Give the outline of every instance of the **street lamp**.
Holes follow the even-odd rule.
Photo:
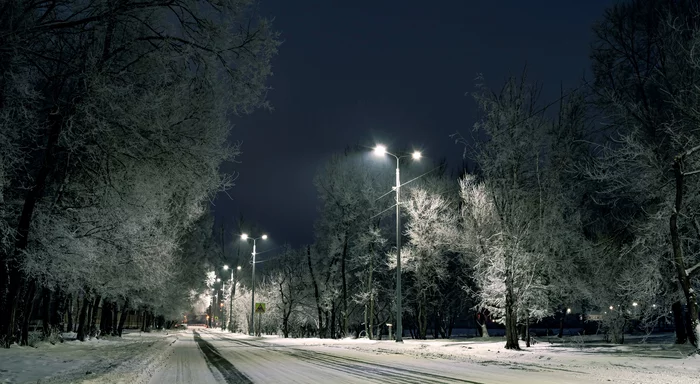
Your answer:
[[[233,276],[233,275],[233,269],[231,269],[230,286],[229,312],[228,317],[229,322],[228,323],[229,332],[233,332],[233,302],[235,294],[235,290],[237,283],[237,277],[235,282]],[[236,266],[236,278],[238,273],[241,269],[241,266]],[[229,269],[228,265],[224,265],[224,271]]]
[[[254,300],[255,292],[255,275],[256,253],[256,241],[259,239],[266,240],[268,235],[264,234],[258,238],[251,238],[245,233],[240,236],[242,240],[246,240],[253,239],[253,250],[252,254],[253,258],[252,263],[252,269],[251,292],[252,292],[251,299],[251,324],[250,328],[251,332],[251,336],[255,336],[255,324],[254,320],[255,308],[255,298]]]
[[[400,159],[402,158],[409,157],[409,155],[399,156],[390,153],[384,145],[377,145],[374,149],[374,153],[379,156],[387,154],[394,157],[396,160],[396,184],[395,188],[396,194],[396,237],[397,253],[396,306],[397,308],[395,338],[396,342],[403,342],[402,337],[402,303],[401,270],[401,228],[400,205],[400,188],[401,184],[400,179]],[[414,151],[410,156],[415,160],[419,160],[421,157],[421,151]]]

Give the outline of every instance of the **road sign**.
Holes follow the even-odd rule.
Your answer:
[[[260,314],[265,313],[265,303],[256,303],[255,306],[255,313],[256,313]]]

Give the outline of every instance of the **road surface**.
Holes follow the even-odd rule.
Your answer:
[[[200,328],[181,335],[173,346],[172,354],[149,381],[153,384],[160,383],[355,383],[409,384],[454,383],[580,383],[587,382],[576,378],[576,372],[506,368],[497,364],[483,364],[442,359],[420,359],[413,356],[397,354],[383,354],[339,348],[279,345],[258,339],[238,336]]]

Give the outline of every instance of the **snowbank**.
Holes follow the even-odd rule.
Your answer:
[[[166,355],[169,346],[177,340],[179,332],[153,332],[149,333],[129,332],[120,337],[105,337],[82,342],[75,340],[53,345],[49,343],[40,343],[35,347],[22,347],[14,345],[9,349],[0,349],[0,383],[136,383],[143,382]]]

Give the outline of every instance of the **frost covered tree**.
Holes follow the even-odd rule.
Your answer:
[[[402,256],[405,267],[407,304],[414,306],[417,333],[416,337],[422,339],[427,337],[429,318],[436,310],[435,299],[444,293],[439,291],[442,284],[451,276],[448,269],[451,265],[450,259],[457,256],[451,252],[451,245],[456,227],[457,199],[457,192],[452,181],[444,177],[432,177],[409,189],[403,203],[407,218],[405,233],[407,240],[402,250]],[[395,254],[391,263],[395,263]]]
[[[343,336],[348,334],[352,315],[361,313],[355,306],[352,296],[353,288],[362,285],[355,271],[360,270],[367,271],[369,266],[359,264],[370,259],[357,257],[368,250],[362,244],[362,238],[373,225],[372,219],[386,207],[387,201],[376,199],[389,189],[392,178],[383,173],[386,169],[378,167],[369,161],[367,151],[347,150],[345,154],[333,156],[319,172],[315,179],[320,201],[320,217],[316,225],[316,243],[309,255],[314,257],[309,260],[312,283],[319,290],[313,289],[319,312],[318,324],[321,337],[336,337],[336,319]]]
[[[647,305],[662,305],[674,312],[677,343],[683,343],[687,340],[696,345],[697,299],[691,298],[693,279],[681,265],[693,266],[696,261],[694,240],[683,242],[680,238],[694,239],[693,216],[696,209],[693,199],[684,199],[684,190],[698,181],[684,175],[692,166],[692,149],[697,142],[693,114],[697,104],[696,89],[698,69],[694,55],[698,32],[696,3],[689,1],[672,2],[656,1],[628,1],[610,8],[594,30],[596,36],[592,53],[594,80],[592,88],[597,106],[605,114],[609,129],[609,138],[597,151],[595,160],[586,168],[586,175],[597,184],[593,198],[612,212],[607,227],[599,231],[601,236],[616,244],[604,262],[624,274],[626,269],[621,267],[618,260],[624,260],[638,273],[620,288],[620,297],[628,306],[631,298]],[[681,301],[685,301],[689,310],[684,319]],[[634,255],[633,263],[627,255]]]
[[[457,239],[467,263],[473,267],[480,307],[486,308],[492,317],[503,322],[506,327],[506,348],[518,349],[518,323],[528,327],[531,320],[538,320],[551,314],[553,308],[566,293],[561,291],[569,278],[576,275],[575,262],[580,244],[580,221],[563,190],[560,165],[556,155],[558,149],[553,148],[558,132],[566,124],[556,124],[544,115],[544,109],[537,105],[538,89],[527,84],[525,79],[510,78],[498,94],[483,88],[475,96],[483,116],[474,128],[489,138],[482,143],[478,143],[472,150],[480,171],[478,176],[465,176],[459,184],[462,201],[461,218],[461,232]]]
[[[378,316],[381,311],[376,310],[379,307],[378,302],[384,301],[381,295],[388,290],[386,286],[388,279],[382,278],[387,276],[388,272],[388,265],[386,261],[386,247],[387,241],[383,236],[380,230],[380,219],[376,219],[373,224],[369,227],[365,233],[359,235],[359,239],[355,243],[358,264],[363,266],[355,273],[359,283],[354,295],[353,300],[364,308],[364,317],[363,319],[365,334],[369,339],[373,339],[378,335],[375,328],[377,324],[381,323]]]
[[[308,286],[306,269],[303,267],[306,256],[303,249],[293,249],[287,244],[274,261],[273,269],[270,279],[271,283],[274,288],[274,304],[280,314],[282,336],[286,338],[292,334],[301,334],[300,329],[305,327],[313,317],[309,315],[313,313],[310,298],[310,291],[305,288]]]
[[[2,158],[3,174],[12,178],[3,184],[3,228],[10,228],[12,244],[0,252],[0,265],[3,276],[0,303],[0,329],[6,348],[15,340],[14,327],[21,318],[24,342],[33,299],[37,288],[58,292],[70,289],[94,293],[94,307],[98,308],[101,286],[116,287],[120,283],[110,272],[121,269],[125,256],[134,261],[133,268],[154,268],[150,284],[165,284],[168,270],[177,263],[164,262],[161,274],[159,265],[151,261],[163,257],[170,261],[191,225],[202,213],[201,202],[230,181],[218,175],[218,164],[238,154],[238,149],[225,144],[229,131],[226,112],[247,113],[265,104],[265,81],[270,72],[270,58],[275,54],[278,40],[266,21],[256,16],[253,3],[245,0],[217,2],[187,0],[167,2],[95,2],[67,1],[23,3],[12,1],[2,3],[0,51],[0,114],[3,140],[10,140],[14,151]],[[63,260],[64,282],[46,282],[42,261],[59,254]],[[26,137],[20,134],[24,125],[34,127]],[[69,271],[71,265],[88,270]]]

